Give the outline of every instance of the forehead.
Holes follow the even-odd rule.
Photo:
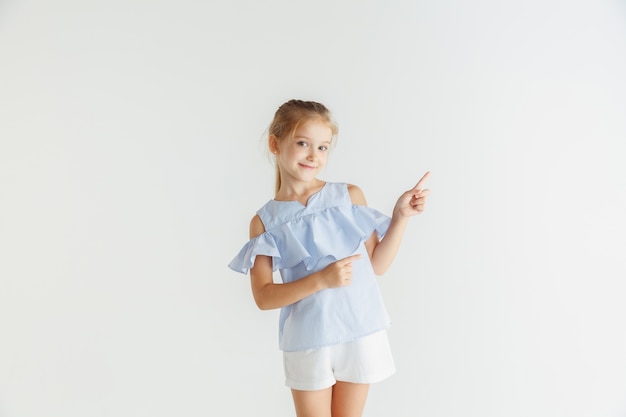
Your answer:
[[[320,119],[311,119],[313,120],[308,120],[303,123],[295,130],[294,134],[294,138],[303,137],[313,140],[324,141],[330,142],[332,138],[332,130],[328,124]]]

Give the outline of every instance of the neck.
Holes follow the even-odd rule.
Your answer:
[[[314,180],[303,182],[282,182],[280,188],[276,194],[275,199],[281,201],[288,201],[295,200],[305,203],[311,195],[317,192],[325,185],[325,181],[315,178]]]

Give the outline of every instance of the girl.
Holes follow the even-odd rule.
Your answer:
[[[281,308],[279,319],[279,346],[283,353],[286,385],[291,388],[297,417],[358,417],[362,415],[370,384],[383,380],[396,372],[385,332],[390,323],[375,277],[384,273],[393,261],[409,218],[423,211],[429,190],[422,188],[428,171],[414,188],[402,194],[395,205],[391,218],[367,206],[363,192],[356,185],[326,182],[316,177],[327,162],[329,148],[335,141],[338,130],[327,108],[322,104],[310,101],[290,100],[279,107],[269,129],[268,145],[276,164],[276,180],[275,197],[258,210],[250,224],[250,240],[228,266],[232,269],[245,274],[250,271],[252,292],[257,305],[261,310]],[[279,269],[283,283],[274,283],[272,273]]]

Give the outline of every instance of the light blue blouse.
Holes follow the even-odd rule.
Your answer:
[[[364,243],[375,231],[380,239],[387,231],[390,221],[389,217],[369,207],[352,204],[346,183],[326,183],[320,191],[310,197],[306,206],[297,201],[282,201],[270,200],[257,213],[265,227],[266,231],[247,242],[228,266],[235,271],[246,274],[253,265],[257,255],[264,255],[272,257],[274,271],[279,270],[284,283],[292,282],[324,268],[337,260],[359,253],[363,256],[353,263],[352,284],[345,287],[322,290],[281,309],[279,320],[279,348],[284,351],[299,351],[348,342],[387,328],[391,325]]]

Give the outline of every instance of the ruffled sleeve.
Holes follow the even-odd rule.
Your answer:
[[[353,213],[355,223],[362,229],[365,234],[365,240],[375,231],[379,239],[383,238],[387,231],[391,222],[391,218],[384,214],[370,207],[358,205],[352,205],[352,215]]]
[[[254,264],[257,255],[271,256],[273,260],[273,265],[277,264],[276,260],[280,259],[280,254],[275,240],[271,234],[266,232],[248,241],[228,265],[229,268],[239,273],[247,274],[249,270]]]

